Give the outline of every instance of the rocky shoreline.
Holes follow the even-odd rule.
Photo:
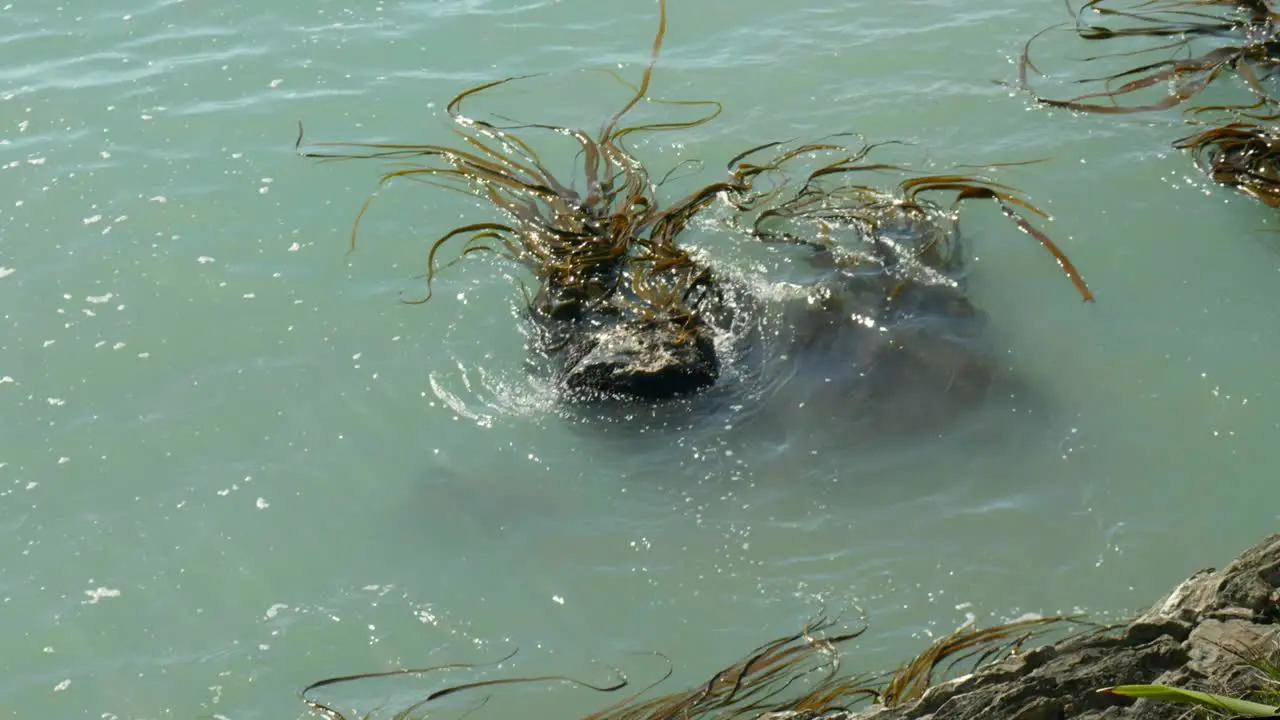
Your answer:
[[[1263,653],[1275,660],[1280,653],[1280,532],[1250,548],[1220,570],[1203,570],[1195,573],[1144,614],[1113,631],[1083,635],[1038,647],[930,689],[920,700],[898,707],[877,706],[849,716],[882,720],[1003,720],[1116,719],[1171,720],[1188,716],[1187,706],[1143,699],[1138,700],[1097,692],[1102,688],[1119,685],[1152,683],[1241,697],[1259,687],[1258,672],[1241,661],[1238,653]]]

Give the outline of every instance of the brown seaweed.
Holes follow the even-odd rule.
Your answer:
[[[628,685],[627,680],[620,675],[619,680],[607,685],[597,685],[565,676],[545,676],[522,678],[502,678],[479,681],[449,686],[431,693],[424,698],[395,713],[392,720],[406,720],[426,705],[443,697],[468,690],[493,686],[534,683],[557,683],[570,685],[605,693],[619,690]],[[418,676],[450,670],[477,669],[480,664],[452,663],[429,667],[370,672],[333,677],[310,683],[300,694],[303,703],[313,712],[331,720],[345,720],[345,715],[326,704],[308,697],[310,692],[329,686],[369,679],[404,676]],[[512,658],[517,653],[513,652],[494,663],[499,664]]]
[[[914,260],[926,269],[944,272],[957,268],[964,260],[950,243],[957,235],[960,207],[966,200],[993,199],[1007,218],[1049,251],[1085,302],[1095,300],[1082,276],[1062,250],[1022,212],[1047,219],[1047,214],[1021,196],[1016,188],[979,175],[967,174],[919,175],[893,164],[864,162],[876,145],[866,145],[854,151],[840,146],[821,145],[816,148],[827,151],[838,149],[843,156],[810,172],[797,190],[790,194],[757,192],[751,204],[739,203],[739,211],[755,210],[755,218],[744,231],[766,242],[794,242],[822,247],[829,244],[825,239],[836,225],[855,226],[862,236],[876,243],[887,225],[916,221],[920,227],[933,230],[944,224],[951,225],[951,233],[926,232],[914,250]],[[849,180],[855,174],[887,171],[907,176],[891,191]],[[937,193],[952,193],[950,207],[946,211],[926,198]],[[818,229],[801,233],[771,228],[781,222],[788,227],[811,225]],[[776,168],[795,154],[784,153],[770,165]],[[850,260],[856,264],[861,260],[855,253]],[[806,153],[814,152],[815,146],[808,146]]]
[[[623,140],[638,133],[693,128],[713,120],[721,110],[714,101],[656,101],[671,105],[708,107],[708,113],[690,120],[625,126],[621,120],[643,100],[648,100],[648,88],[666,30],[666,2],[659,2],[659,21],[650,59],[630,100],[594,135],[574,128],[535,124],[519,125],[520,129],[545,131],[572,139],[579,147],[580,166],[574,171],[581,190],[550,172],[530,144],[506,127],[461,115],[462,102],[483,92],[529,76],[494,81],[464,90],[446,106],[465,149],[436,145],[369,143],[320,143],[319,147],[347,148],[348,152],[310,150],[304,156],[323,159],[376,159],[400,161],[404,165],[383,175],[380,186],[399,179],[418,180],[472,193],[507,217],[507,221],[471,223],[454,228],[430,244],[426,266],[427,295],[417,303],[430,299],[432,283],[441,266],[436,257],[444,246],[460,239],[459,259],[480,251],[498,254],[529,268],[544,286],[552,286],[574,302],[597,302],[605,298],[622,297],[644,318],[689,322],[692,316],[686,304],[692,290],[706,283],[705,273],[675,241],[693,217],[727,192],[747,192],[748,172],[730,182],[715,183],[666,206],[660,204],[646,168],[628,149]],[[358,214],[350,239],[354,248],[356,235],[372,196]]]
[[[411,303],[426,302],[432,295],[432,283],[441,269],[473,253],[492,253],[524,265],[554,297],[540,297],[542,312],[550,314],[608,302],[624,305],[644,322],[671,322],[688,329],[697,325],[699,301],[714,292],[706,267],[694,261],[679,239],[696,216],[719,202],[740,215],[758,210],[781,198],[788,181],[784,167],[800,158],[822,153],[840,153],[840,158],[811,172],[794,198],[781,201],[774,213],[792,213],[819,195],[828,212],[865,218],[893,204],[899,211],[918,207],[921,194],[955,191],[953,210],[965,199],[992,198],[1016,225],[1049,250],[1085,300],[1093,300],[1090,291],[1062,251],[1013,207],[1045,216],[1008,187],[973,176],[922,176],[903,181],[896,201],[874,188],[858,185],[817,192],[816,183],[869,170],[902,170],[888,165],[861,162],[875,145],[852,149],[824,140],[782,149],[767,161],[751,161],[761,153],[784,143],[765,143],[738,154],[729,163],[728,176],[666,204],[658,198],[658,188],[643,165],[625,144],[634,134],[695,128],[713,120],[721,112],[718,102],[662,100],[648,97],[650,80],[661,49],[667,22],[665,0],[661,0],[651,55],[638,85],[629,85],[632,97],[595,133],[567,127],[531,123],[503,126],[462,115],[462,103],[490,90],[531,76],[522,76],[485,83],[459,93],[445,107],[463,144],[458,148],[435,144],[317,143],[303,156],[325,160],[376,159],[398,163],[381,177],[380,187],[398,180],[420,181],[470,193],[503,215],[504,220],[469,223],[451,229],[430,244],[425,266],[426,296]],[[578,163],[570,181],[556,177],[518,131],[542,131],[571,139],[577,146]],[[642,100],[673,106],[708,108],[705,114],[689,120],[626,125],[623,120]],[[353,251],[360,224],[372,201],[372,194],[357,214],[350,240]],[[437,257],[445,245],[459,244],[457,258],[443,265]]]
[[[825,618],[812,622],[799,632],[762,645],[698,686],[648,700],[643,697],[673,674],[670,668],[655,682],[580,720],[660,720],[701,718],[719,720],[782,717],[803,720],[839,717],[868,702],[892,707],[915,700],[941,680],[955,675],[958,667],[967,673],[1019,652],[1025,644],[1051,630],[1078,621],[1078,617],[1051,617],[1020,620],[983,629],[968,624],[930,644],[922,653],[893,672],[880,674],[842,674],[840,648],[863,635],[867,627],[827,636],[837,621]],[[630,683],[619,671],[619,680],[606,686],[559,676],[500,678],[448,686],[395,713],[392,720],[407,720],[436,700],[449,695],[507,685],[559,683],[607,693],[620,692]],[[367,673],[330,678],[309,685],[301,695],[309,709],[331,720],[346,720],[340,712],[307,696],[312,690],[371,678],[416,675],[448,669],[469,669],[477,666],[458,664],[431,668]]]
[[[923,652],[901,667],[893,675],[881,694],[882,702],[890,707],[918,700],[935,682],[940,666],[947,663],[941,674],[946,675],[962,662],[971,660],[968,672],[1010,654],[1016,654],[1028,641],[1045,633],[1058,623],[1079,620],[1076,616],[1025,619],[983,629],[967,625],[935,641]]]
[[[1103,83],[1105,88],[1066,99],[1052,99],[1037,94],[1029,87],[1028,72],[1041,73],[1031,60],[1030,49],[1035,40],[1058,25],[1041,31],[1026,42],[1019,63],[1019,85],[1040,104],[1085,112],[1117,114],[1166,110],[1186,103],[1227,72],[1236,76],[1263,102],[1271,96],[1262,83],[1280,68],[1280,17],[1273,0],[1147,0],[1116,9],[1108,0],[1087,0],[1075,15],[1074,33],[1082,39],[1092,41],[1131,37],[1148,37],[1166,40],[1145,49],[1087,57],[1084,62],[1165,52],[1184,56],[1158,59],[1100,77],[1077,80],[1079,84]],[[1171,90],[1157,101],[1121,104],[1135,93],[1166,84]],[[1121,24],[1090,23],[1083,18],[1089,12]],[[1206,52],[1194,49],[1201,39],[1217,41]]]
[[[1271,207],[1280,207],[1280,116],[1239,116],[1229,117],[1225,120],[1175,142],[1173,147],[1189,150],[1197,166],[1216,182],[1239,190]]]
[[[1270,85],[1280,67],[1280,10],[1274,0],[1145,0],[1117,9],[1110,0],[1087,0],[1075,14],[1075,34],[1088,41],[1149,37],[1161,40],[1148,48],[1089,57],[1084,62],[1168,52],[1183,56],[1157,60],[1101,77],[1076,81],[1080,83],[1105,82],[1105,89],[1063,100],[1049,99],[1030,90],[1028,72],[1040,72],[1030,58],[1031,43],[1053,27],[1036,34],[1025,44],[1019,65],[1019,83],[1039,104],[1084,112],[1119,114],[1158,111],[1185,105],[1224,75],[1234,75],[1254,96],[1253,102],[1185,107],[1188,121],[1203,128],[1174,142],[1172,147],[1189,151],[1196,165],[1214,181],[1239,190],[1272,207],[1280,207],[1280,100]],[[1171,90],[1154,102],[1128,101],[1138,93],[1164,84]],[[1102,17],[1096,22],[1085,22],[1087,12]],[[1219,119],[1208,123],[1200,118],[1217,113]]]

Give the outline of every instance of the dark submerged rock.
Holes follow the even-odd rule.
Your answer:
[[[588,404],[608,400],[655,402],[692,394],[715,383],[720,376],[720,359],[712,338],[713,330],[703,317],[708,301],[699,290],[710,273],[695,272],[699,285],[672,289],[679,301],[661,309],[625,290],[633,285],[625,259],[594,269],[592,277],[567,284],[545,279],[530,309],[530,318],[537,332],[536,350],[551,362],[551,378],[565,400]],[[657,280],[676,283],[689,276],[688,272]]]

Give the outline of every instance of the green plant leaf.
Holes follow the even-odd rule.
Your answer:
[[[1218,695],[1159,685],[1123,685],[1103,689],[1098,692],[1137,698],[1145,698],[1194,705],[1227,712],[1250,718],[1261,718],[1280,714],[1280,708],[1244,700]]]

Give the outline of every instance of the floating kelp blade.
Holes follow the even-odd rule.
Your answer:
[[[1270,0],[1132,0],[1118,8],[1109,0],[1088,0],[1077,13],[1074,31],[1081,39],[1095,41],[1126,37],[1152,37],[1160,40],[1150,48],[1089,57],[1085,62],[1158,53],[1186,54],[1184,58],[1164,58],[1096,78],[1075,81],[1079,83],[1104,83],[1104,89],[1065,99],[1046,98],[1030,88],[1029,72],[1040,73],[1029,57],[1031,45],[1052,27],[1038,33],[1026,42],[1019,63],[1019,85],[1040,104],[1084,112],[1116,114],[1157,111],[1176,107],[1194,98],[1226,72],[1235,75],[1262,101],[1271,97],[1261,81],[1280,69],[1280,15]],[[1154,102],[1124,102],[1140,91],[1167,85],[1171,91]],[[1085,22],[1084,15],[1090,12],[1122,23],[1115,26]],[[1215,41],[1217,46],[1198,54],[1191,46],[1206,38]]]
[[[892,674],[841,674],[841,648],[860,637],[868,628],[828,635],[837,622],[823,617],[800,631],[764,644],[695,687],[650,699],[643,697],[673,674],[670,667],[657,681],[580,720],[757,720],[765,716],[801,720],[841,717],[862,705],[875,702],[891,707],[917,700],[933,683],[951,676],[962,662],[968,673],[1018,652],[1027,642],[1077,618],[1052,617],[1017,621],[984,629],[967,625],[931,644],[925,651]],[[608,685],[593,684],[558,676],[502,678],[448,686],[392,715],[393,720],[407,720],[436,700],[454,694],[521,684],[560,683],[608,693],[619,692],[629,685],[621,672],[619,681]],[[303,694],[309,708],[331,720],[346,720],[342,714],[305,696],[314,689],[373,678],[476,667],[462,664],[417,670],[403,670],[342,676],[313,683]]]
[[[496,686],[524,684],[557,684],[573,686],[603,693],[610,693],[628,686],[628,680],[618,671],[618,681],[607,685],[598,685],[564,676],[546,676],[484,680],[449,686],[433,692],[424,698],[395,713],[391,720],[407,720],[426,705],[441,698],[464,691]],[[304,704],[313,712],[331,720],[346,720],[344,715],[330,706],[308,697],[308,693],[323,688],[352,682],[379,678],[419,676],[451,670],[478,669],[480,664],[455,663],[422,668],[401,669],[363,673],[332,677],[309,684],[300,694]],[[499,666],[517,655],[515,651],[489,665]],[[372,718],[371,713],[362,717]]]

